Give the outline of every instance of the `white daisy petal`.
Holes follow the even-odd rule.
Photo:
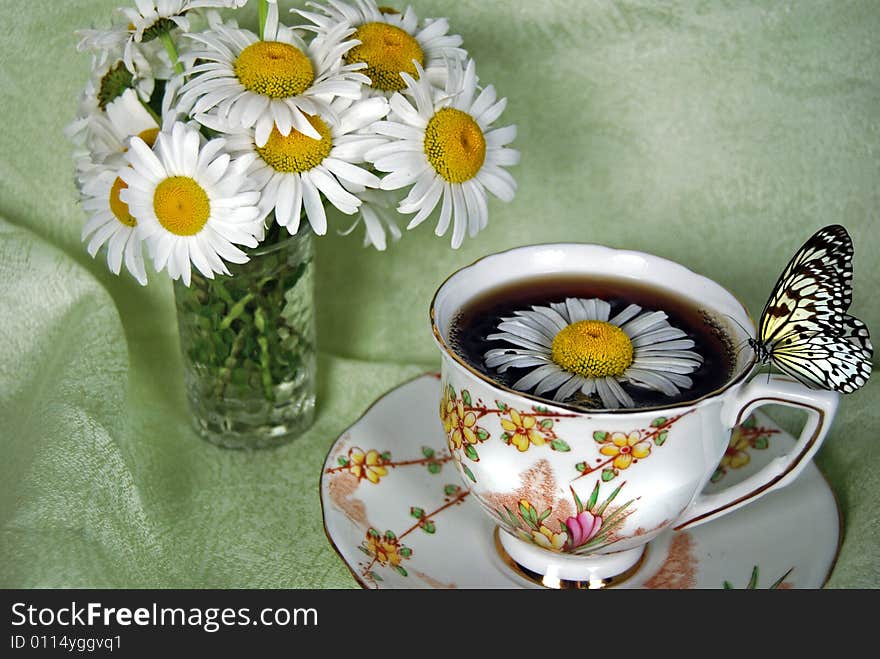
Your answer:
[[[549,376],[560,373],[561,369],[556,364],[545,364],[535,369],[515,382],[512,387],[518,390],[529,391]]]
[[[632,408],[635,404],[632,398],[621,386],[615,378],[608,376],[606,376],[603,381],[605,385],[609,388],[620,405],[626,408]]]

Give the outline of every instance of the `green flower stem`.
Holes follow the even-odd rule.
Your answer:
[[[268,0],[259,0],[258,6],[259,26],[259,34],[261,40],[265,40],[265,28],[267,20],[268,10]]]
[[[172,63],[174,70],[176,74],[184,74],[184,68],[179,59],[179,54],[173,39],[169,31],[164,31],[160,37]]]
[[[215,388],[215,396],[222,398],[225,392],[226,387],[229,383],[231,379],[232,373],[244,344],[245,332],[243,327],[237,333],[230,349],[230,353],[224,364],[219,371],[217,384]]]
[[[224,330],[229,329],[233,322],[241,316],[247,305],[254,297],[254,293],[248,293],[232,306],[227,314],[220,323],[219,329]]]
[[[149,104],[144,102],[141,100],[140,102],[143,107],[151,116],[156,122],[160,128],[162,124],[162,121],[159,115],[153,109]]]

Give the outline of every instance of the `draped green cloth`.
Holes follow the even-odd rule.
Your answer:
[[[189,426],[170,281],[154,274],[147,289],[89,258],[78,238],[86,217],[76,201],[70,148],[61,131],[74,115],[90,59],[75,52],[74,28],[107,24],[115,0],[0,1],[3,35],[0,52],[0,399],[0,587],[355,587],[355,583],[323,534],[318,488],[322,462],[331,444],[382,392],[440,363],[428,326],[427,309],[433,291],[448,274],[484,254],[531,242],[578,241],[642,250],[675,260],[726,285],[757,315],[779,272],[798,246],[821,225],[843,223],[856,245],[853,313],[880,333],[880,233],[876,219],[880,205],[880,7],[876,2],[568,1],[413,2],[420,15],[447,15],[476,60],[482,83],[492,82],[510,101],[501,123],[517,123],[522,163],[513,170],[521,188],[513,203],[491,202],[490,228],[456,252],[425,223],[383,254],[362,247],[359,237],[330,235],[318,241],[316,296],[320,355],[317,422],[307,434],[279,450],[245,453],[218,449],[198,439]],[[880,446],[874,424],[880,419],[880,385],[872,383],[842,400],[839,415],[817,460],[841,502],[845,536],[829,587],[880,587]]]

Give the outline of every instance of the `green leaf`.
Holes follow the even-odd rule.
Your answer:
[[[436,530],[435,525],[433,521],[427,521],[422,524],[420,528],[425,532],[429,534],[434,534]]]
[[[503,411],[507,411],[508,407],[506,404],[500,401],[496,401],[496,405],[499,410]]]
[[[583,461],[578,463],[575,466],[576,471],[580,472],[581,473],[585,473],[588,471],[587,462]]]
[[[538,522],[540,523],[544,521],[552,512],[552,508],[549,508],[543,512],[538,518]]]
[[[399,552],[402,557],[406,558],[410,558],[412,555],[412,551],[413,550],[408,547],[401,547]]]
[[[389,451],[385,451],[387,452],[383,452],[380,456],[383,462],[389,462],[391,459],[391,454]]]
[[[457,396],[456,397],[456,392],[451,383],[448,387],[449,397],[450,398],[454,400]]]
[[[468,406],[472,406],[472,400],[470,392],[468,390],[464,389],[461,393],[463,402]]]
[[[511,437],[510,433],[506,432],[504,432],[500,437],[501,440],[507,443],[508,443],[511,438]]]
[[[440,463],[434,462],[430,462],[432,463],[427,464],[427,468],[428,472],[432,474],[436,474],[440,473],[442,467]]]
[[[367,548],[362,545],[359,545],[358,548],[360,550],[365,554],[369,556],[373,556],[372,555],[368,550]]]
[[[394,566],[394,569],[402,576],[407,578],[408,574],[407,570],[400,565],[396,565],[398,566]]]
[[[741,425],[742,428],[750,429],[756,427],[756,421],[755,417],[750,415]]]
[[[593,435],[593,439],[597,442],[602,443],[606,441],[607,435],[608,433],[604,431],[594,431]]]
[[[581,513],[585,509],[582,502],[573,487],[570,486],[570,490],[572,493],[576,506],[577,513]],[[598,488],[598,482],[597,485]]]
[[[468,465],[461,464],[461,467],[466,476],[473,482],[476,483],[477,481],[474,475],[471,470],[466,466]]]
[[[779,588],[785,579],[790,575],[794,568],[792,567],[783,575],[772,584],[769,588],[774,590]]]
[[[481,442],[486,440],[489,438],[489,434],[486,430],[482,428],[478,428],[476,433],[477,437]]]
[[[753,569],[748,585],[745,587],[748,589],[757,589],[757,584],[759,573],[759,569],[757,565],[753,567]]]
[[[552,419],[544,419],[540,424],[544,429],[548,429],[548,430],[552,428],[554,423]]]
[[[759,436],[754,440],[752,444],[755,449],[763,450],[769,448],[769,438],[766,436]]]
[[[589,500],[585,509],[589,511],[592,511],[596,504],[598,500],[599,493],[600,487],[600,483],[597,481],[592,492]],[[581,510],[578,511],[581,512]]]
[[[447,484],[444,488],[444,492],[446,496],[453,496],[457,494],[459,490],[459,486],[452,484]]]
[[[651,427],[658,428],[664,426],[667,422],[669,418],[661,416],[655,419],[650,423]]]
[[[383,581],[383,578],[373,571],[372,570],[369,574],[373,580],[379,582]]]
[[[422,454],[425,458],[429,459],[434,457],[435,454],[435,450],[429,447],[422,447]]]
[[[411,507],[410,511],[410,515],[416,519],[420,519],[424,517],[425,513],[424,509],[417,507]]]
[[[396,534],[394,534],[391,530],[387,530],[385,533],[385,538],[390,541],[392,541],[396,540]]]
[[[369,528],[367,534],[374,538],[379,538],[380,534],[377,530],[373,528]]]
[[[558,439],[551,442],[551,448],[556,451],[563,452],[567,452],[571,450],[568,444],[564,440]]]
[[[465,454],[470,460],[475,462],[479,461],[479,456],[476,450],[472,444],[466,443],[464,449]]]
[[[618,508],[607,517],[603,518],[602,529],[608,531],[612,530],[616,526],[622,523],[624,520],[623,514],[628,507],[635,502],[635,498],[627,502]],[[604,514],[604,508],[609,503],[610,499],[602,505],[602,511]],[[601,513],[595,513],[601,516]]]
[[[659,447],[664,444],[668,437],[668,431],[663,429],[657,436],[654,440],[655,445]]]
[[[602,481],[607,482],[611,480],[617,476],[617,472],[611,468],[604,468],[601,474]]]
[[[724,476],[726,472],[722,469],[716,469],[710,479],[711,483],[716,483],[721,480]]]
[[[733,585],[729,581],[725,580],[723,583],[723,589],[734,589]]]
[[[349,466],[349,462],[347,458],[341,455],[338,459],[338,464],[343,467]]]

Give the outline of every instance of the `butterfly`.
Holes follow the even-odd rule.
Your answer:
[[[749,338],[748,342],[761,364],[772,363],[782,371],[810,387],[850,393],[865,385],[871,373],[873,350],[867,328],[863,322],[847,313],[852,302],[853,254],[852,241],[844,226],[830,225],[819,230],[798,250],[781,274],[761,314],[757,338]]]

